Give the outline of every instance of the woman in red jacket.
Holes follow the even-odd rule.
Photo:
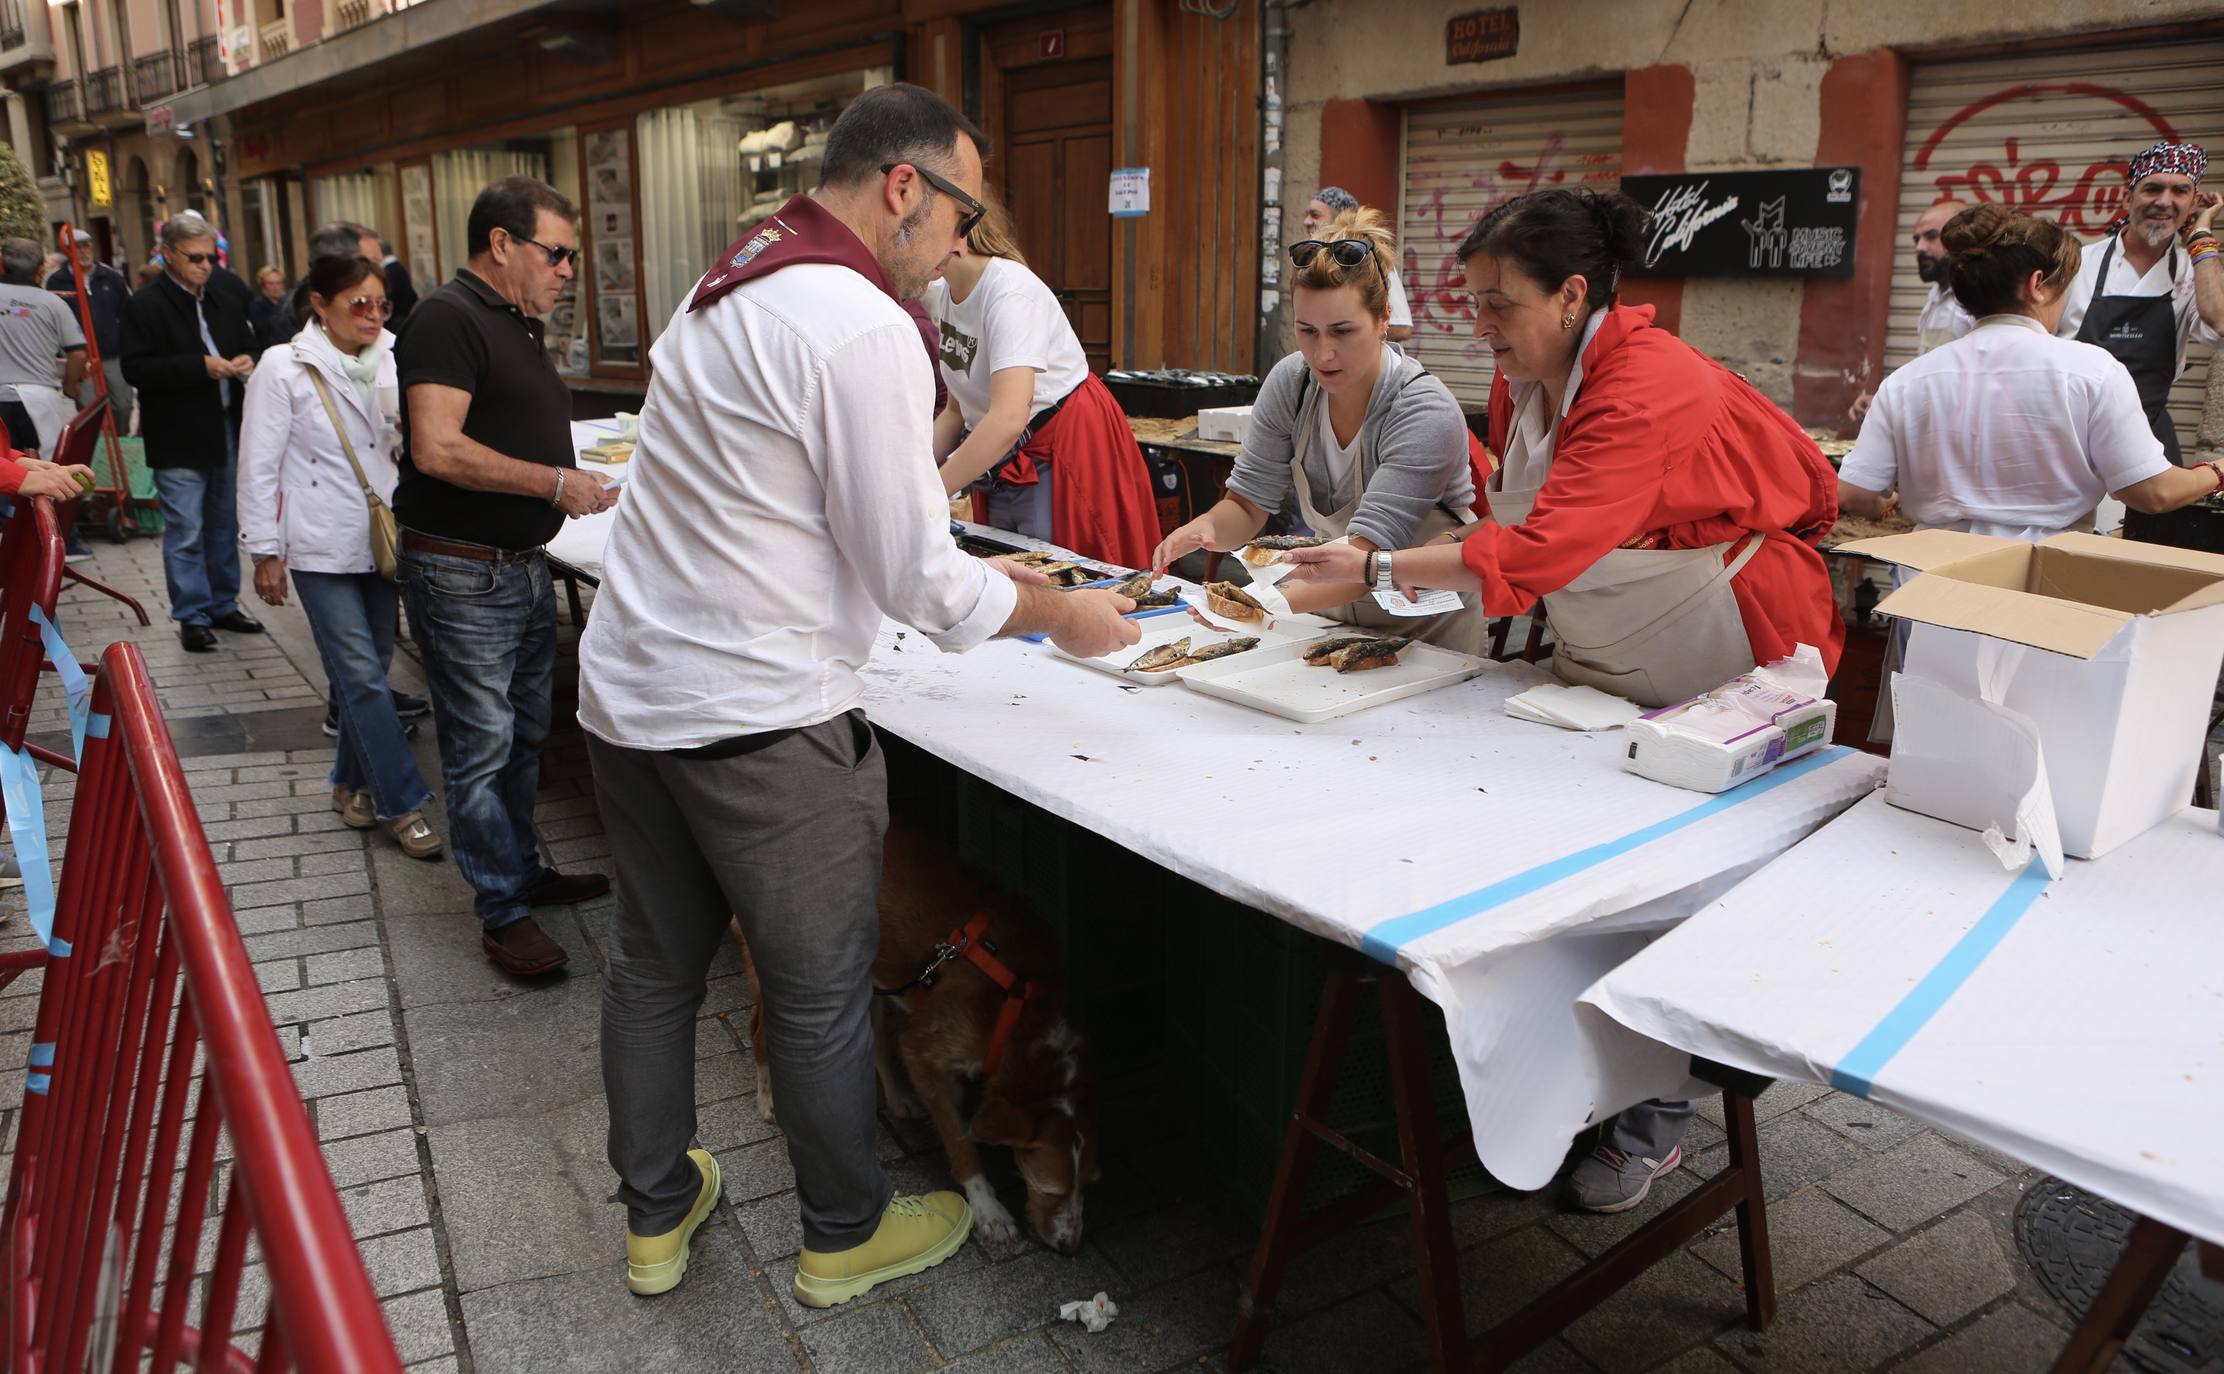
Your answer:
[[[1745,381],[1654,324],[1651,308],[1615,305],[1618,277],[1641,260],[1646,211],[1627,196],[1555,189],[1525,195],[1483,218],[1458,253],[1476,306],[1475,332],[1497,363],[1490,401],[1490,447],[1504,459],[1478,500],[1491,514],[1465,535],[1417,549],[1365,554],[1343,545],[1287,552],[1296,578],[1402,588],[1479,589],[1486,615],[1530,613],[1540,602],[1554,634],[1556,675],[1656,707],[1689,698],[1808,643],[1834,672],[1844,632],[1816,542],[1837,520],[1836,477],[1812,439]],[[1572,1201],[1591,1212],[1624,1212],[1644,1201],[1653,1180],[1676,1167],[1695,1103],[1646,1102],[1621,1113],[1569,1178]]]
[[[43,460],[32,454],[18,452],[0,443],[0,483],[0,498],[20,494],[49,497],[58,501],[69,501],[82,495],[91,488],[92,476],[90,468],[82,465],[62,465]]]
[[[1491,514],[1464,539],[1366,557],[1338,545],[1289,553],[1299,578],[1479,592],[1490,617],[1528,613],[1540,603],[1553,631],[1555,673],[1653,707],[1684,700],[1810,643],[1834,672],[1844,633],[1817,541],[1837,520],[1836,477],[1812,438],[1741,378],[1654,324],[1652,308],[1615,305],[1618,277],[1641,260],[1646,211],[1627,196],[1555,189],[1520,197],[1483,218],[1459,250],[1476,311],[1475,334],[1494,354],[1489,443],[1504,459],[1479,498]]]

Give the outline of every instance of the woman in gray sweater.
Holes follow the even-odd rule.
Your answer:
[[[1211,510],[1166,536],[1152,556],[1155,571],[1196,550],[1233,551],[1254,539],[1294,490],[1304,522],[1319,536],[1346,537],[1358,549],[1399,548],[1449,537],[1472,522],[1473,481],[1468,432],[1460,407],[1442,383],[1386,343],[1388,263],[1395,243],[1379,212],[1363,207],[1338,215],[1317,239],[1292,245],[1293,305],[1300,350],[1275,365],[1253,406],[1249,432],[1223,498]],[[1464,652],[1481,652],[1485,625],[1476,596],[1462,596],[1463,609],[1420,619],[1383,610],[1364,585],[1292,585],[1285,590],[1293,611],[1316,611],[1348,624],[1387,628]]]

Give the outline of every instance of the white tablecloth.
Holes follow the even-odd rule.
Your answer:
[[[614,509],[602,513],[566,520],[547,547],[550,555],[600,581],[603,555],[616,514]],[[575,452],[613,440],[618,434],[617,421],[572,422],[571,429]],[[580,458],[579,467],[590,472],[623,473],[631,464],[603,464]]]
[[[1584,736],[1505,717],[1501,702],[1550,676],[1528,664],[1499,664],[1470,682],[1321,725],[1301,725],[1176,687],[1140,689],[1055,656],[1047,646],[1001,640],[957,657],[887,622],[865,671],[873,722],[997,787],[1062,815],[1220,893],[1405,969],[1416,987],[1444,1008],[1482,1161],[1503,1182],[1526,1189],[1548,1182],[1571,1136],[1606,1110],[1688,1088],[1687,1057],[1631,1035],[1603,1053],[1576,1032],[1574,1000],[1584,987],[1881,784],[1882,760],[1843,749],[1799,760],[1719,798],[1678,790],[1623,772],[1618,732]],[[550,553],[599,577],[611,514],[567,522]],[[576,425],[583,447],[608,436]]]
[[[1583,1012],[1597,1054],[1616,1055],[1615,1037],[1632,1031],[1759,1074],[1831,1084],[2026,1161],[2138,1212],[2213,1242],[2224,1243],[2224,1178],[2215,1167],[2215,1142],[2224,1138],[2224,844],[2214,812],[2190,810],[2097,861],[2070,860],[2061,880],[2006,872],[1973,832],[1888,806],[1880,795],[1866,800],[1589,990]]]

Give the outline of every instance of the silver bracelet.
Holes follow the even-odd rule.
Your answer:
[[[556,477],[555,488],[549,503],[552,507],[561,508],[566,472],[561,468],[555,469]]]

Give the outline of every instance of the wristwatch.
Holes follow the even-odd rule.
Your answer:
[[[1376,552],[1374,559],[1375,574],[1374,583],[1374,590],[1381,593],[1391,593],[1396,591],[1396,585],[1392,570],[1392,556],[1388,550]]]

